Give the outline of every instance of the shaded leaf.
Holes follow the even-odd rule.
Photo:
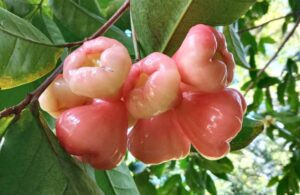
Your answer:
[[[57,60],[62,51],[63,50],[53,47],[48,38],[32,25],[26,21],[12,14],[6,10],[0,8],[0,45],[3,45],[0,48],[0,88],[5,89],[10,88],[31,82],[43,76],[52,70],[55,66]]]
[[[2,110],[5,108],[15,105],[25,98],[27,94],[31,92],[37,88],[42,82],[45,78],[46,77],[43,77],[33,82],[29,83],[13,88],[4,90],[0,90],[0,110]]]
[[[133,21],[137,36],[139,42],[145,55],[155,51],[165,52],[170,55],[174,53],[181,43],[191,26],[201,23],[212,25],[228,25],[237,19],[246,12],[251,5],[256,1],[254,0],[213,0],[209,1],[201,0],[188,0],[184,1],[180,0],[167,1],[155,0],[131,0],[131,9]]]
[[[64,38],[60,30],[54,21],[47,15],[42,12],[38,12],[33,18],[32,20],[32,24],[48,37],[53,43],[57,44],[61,44],[65,42],[64,39]]]
[[[105,194],[106,195],[139,195],[139,193],[134,181],[125,163],[122,163],[117,167],[111,170],[104,171],[100,171],[96,170],[95,173],[96,180],[98,184],[102,190]]]
[[[230,142],[231,150],[232,151],[239,150],[247,146],[263,131],[264,127],[264,123],[261,121],[256,120],[246,117],[243,121],[243,125],[241,130],[235,138]]]
[[[215,184],[213,180],[210,176],[211,175],[207,175],[206,180],[206,188],[208,192],[212,195],[217,195],[217,190]]]
[[[181,177],[180,175],[176,174],[177,175],[172,175],[171,177],[167,179],[163,186],[159,189],[159,194],[164,195],[177,194],[178,189],[179,189],[182,182]]]
[[[234,167],[234,166],[230,159],[226,157],[223,158],[218,160],[213,161],[205,159],[199,156],[198,160],[197,160],[199,167],[206,169],[210,171],[215,174],[229,173],[233,171]]]
[[[39,117],[37,113],[33,114],[29,110],[25,110],[21,114],[18,119],[11,123],[8,127],[4,137],[4,143],[0,151],[0,194],[10,195],[13,194],[29,194],[33,195],[50,194],[92,194],[90,195],[102,194],[100,190],[97,186],[63,149],[60,146],[56,138],[51,131]]]
[[[235,61],[236,61],[237,65],[239,65],[245,68],[250,68],[250,66],[247,61],[246,59],[246,55],[242,44],[238,36],[238,35],[232,25],[230,25],[224,27],[224,35],[225,35],[228,47],[228,50],[233,53]]]
[[[265,95],[265,101],[266,109],[268,112],[273,111],[273,102],[270,90],[269,88],[266,88]]]
[[[36,8],[36,6],[39,2],[41,0],[3,0],[4,4],[5,2],[6,8],[7,10],[21,17],[24,17],[28,15],[33,12]]]
[[[157,192],[154,185],[150,182],[150,175],[148,171],[145,171],[141,173],[134,176],[134,180],[136,184],[141,195],[156,195],[157,193]]]
[[[106,20],[90,12],[83,8],[78,4],[71,0],[50,0],[49,3],[52,9],[55,16],[59,22],[59,27],[61,28],[63,26],[62,32],[67,42],[68,41],[76,41],[81,40],[93,34],[98,28],[104,24]],[[113,25],[104,35],[113,38],[121,42],[126,46],[130,53],[133,53],[133,47],[131,38],[126,35],[123,31]]]
[[[266,76],[262,78],[257,82],[257,86],[260,88],[266,88],[276,84],[280,83],[280,80],[276,77],[274,77]]]

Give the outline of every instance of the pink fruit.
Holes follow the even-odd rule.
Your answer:
[[[57,117],[64,111],[70,108],[83,105],[90,101],[90,99],[86,97],[80,96],[73,93],[70,89],[68,85],[60,74],[48,87],[41,95],[39,99],[39,102],[42,109],[47,112],[51,115],[56,118]]]
[[[233,80],[233,75],[235,64],[232,54],[227,50],[224,35],[209,26],[199,24],[191,28],[181,46],[174,55],[173,58],[177,63],[183,84],[183,91],[210,92],[215,92],[224,88]]]
[[[242,95],[237,90],[231,89],[225,89],[217,93],[205,94],[187,92],[183,94],[183,100],[177,111],[179,122],[184,132],[191,141],[192,145],[205,157],[211,159],[217,159],[221,158],[229,152],[230,150],[229,142],[237,135],[241,128],[245,106],[245,101]]]
[[[138,120],[135,126],[130,132],[128,136],[128,148],[132,155],[143,162],[149,164],[157,164],[162,163],[169,160],[181,159],[187,156],[190,150],[190,142],[184,134],[177,120],[176,115],[174,109],[154,117],[147,119],[142,119]]]
[[[179,90],[180,77],[175,63],[172,59],[165,55],[161,53],[153,53],[139,62],[133,65],[128,78],[124,86],[124,95],[127,108],[130,114],[135,118],[148,118],[157,115],[166,111],[172,107],[178,98]]]
[[[56,125],[56,134],[61,144],[68,153],[78,156],[78,159],[91,164],[94,168],[101,169],[111,169],[115,167],[120,163],[124,156],[126,151],[127,129],[128,125],[127,112],[124,103],[120,101],[111,102],[107,101],[97,100],[92,104],[73,108],[64,112],[58,119]]]
[[[119,94],[121,88],[128,75],[131,65],[131,59],[126,48],[122,44],[115,40],[103,37],[100,37],[86,42],[66,58],[64,65],[63,75],[73,92],[79,95],[86,96],[92,98],[116,98]]]

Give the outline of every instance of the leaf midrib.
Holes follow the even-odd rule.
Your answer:
[[[170,41],[174,35],[175,32],[180,23],[183,19],[187,12],[187,11],[190,7],[193,1],[194,0],[189,0],[189,2],[182,13],[181,14],[181,15],[174,26],[172,30],[167,39],[165,39],[165,41],[161,48],[161,51],[164,52],[168,45]]]
[[[31,43],[40,45],[50,47],[56,47],[55,45],[41,42],[27,38],[11,32],[6,30],[6,29],[0,27],[0,31],[1,31],[7,34],[16,38],[21,39],[23,40]]]

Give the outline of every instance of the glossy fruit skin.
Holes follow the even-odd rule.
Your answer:
[[[221,90],[227,86],[232,82],[235,63],[232,54],[227,50],[225,38],[223,34],[217,31],[212,27],[200,24],[191,28],[188,33],[182,44],[173,57],[178,66],[182,81],[182,91],[209,92],[215,92]]]
[[[97,100],[92,104],[73,108],[66,111],[58,118],[56,125],[56,134],[61,144],[67,152],[78,157],[81,161],[90,163],[94,168],[103,170],[115,168],[122,160],[125,154],[127,145],[127,131],[128,123],[127,112],[124,103],[120,101],[108,102],[110,101]]]
[[[159,164],[171,160],[175,160],[185,158],[188,154],[190,150],[190,142],[183,132],[177,120],[175,112],[173,109],[168,111],[157,116],[152,117],[148,119],[142,119],[138,120],[136,124],[130,132],[128,136],[128,149],[136,158],[144,163],[149,164]]]
[[[80,47],[69,55],[64,62],[63,75],[73,92],[79,95],[95,98],[119,99],[120,94],[119,92],[127,77],[131,67],[131,59],[127,50],[120,42],[106,37],[99,37],[89,41],[87,41]]]
[[[144,118],[149,118],[164,112],[172,108],[178,97],[179,93],[180,76],[177,67],[175,63],[172,59],[165,55],[161,53],[156,52],[151,54],[137,63],[133,65],[123,89],[123,92],[127,108],[132,117],[138,119]]]
[[[74,94],[70,89],[68,85],[64,79],[61,74],[56,77],[56,78],[47,88],[41,95],[39,98],[40,107],[45,111],[49,113],[52,117],[57,118],[61,113],[70,108],[83,105],[91,101],[90,98],[85,97]]]
[[[237,135],[241,128],[243,117],[246,107],[245,101],[242,95],[236,90],[228,88],[219,92],[208,94],[188,92],[183,94],[183,101],[176,111],[177,113],[179,122],[184,132],[191,141],[192,145],[197,149],[200,154],[209,159],[218,159],[224,157],[230,150],[229,142]]]

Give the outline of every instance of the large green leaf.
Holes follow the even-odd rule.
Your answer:
[[[67,41],[81,40],[88,37],[94,33],[100,26],[104,24],[106,20],[88,11],[72,0],[50,0],[50,6],[52,7],[54,15],[57,19],[60,25],[64,30],[62,31]],[[131,38],[126,35],[123,31],[113,25],[104,35],[118,40],[124,44],[129,50],[133,52],[133,48]]]
[[[168,54],[174,53],[182,41],[191,26],[200,23],[212,25],[228,25],[245,13],[248,9],[256,0],[212,0],[208,1],[204,0],[174,0],[170,1],[152,0],[131,0],[131,8],[134,26],[136,31],[138,40],[142,47],[144,54],[148,54],[154,51],[162,51]]]
[[[231,150],[232,151],[238,150],[243,148],[247,146],[263,131],[264,127],[264,123],[261,121],[256,120],[248,118],[244,118],[243,125],[241,130],[237,136],[230,142]]]
[[[106,195],[139,195],[139,192],[131,175],[130,174],[129,170],[126,165],[123,163],[116,168],[112,170],[106,171],[95,171],[95,174],[96,180],[98,184]]]
[[[18,118],[9,125],[4,136],[4,140],[3,145],[0,151],[0,194],[6,195],[17,194],[28,194],[32,195],[51,194],[76,195],[87,194],[91,195],[96,194],[103,194],[98,187],[74,161],[60,146],[57,140],[51,131],[39,117],[38,113],[33,113],[28,110],[24,110]]]
[[[15,14],[21,17],[25,17],[31,13],[35,10],[37,6],[40,1],[41,0],[3,0],[3,2],[6,6],[6,9]]]
[[[33,16],[32,20],[32,24],[36,27],[48,37],[53,43],[57,44],[61,44],[65,42],[63,36],[55,22],[45,13],[43,12],[39,12]]]
[[[54,68],[57,60],[62,50],[55,48],[45,35],[28,22],[1,8],[0,9],[0,84],[0,88],[5,89],[13,87],[36,80],[49,72]]]
[[[89,1],[73,0],[77,3],[84,8],[93,13],[106,19],[109,19],[122,5],[125,1],[126,0],[89,0]],[[118,20],[115,24],[115,25],[123,30],[130,29],[130,17],[129,10],[127,10]]]

